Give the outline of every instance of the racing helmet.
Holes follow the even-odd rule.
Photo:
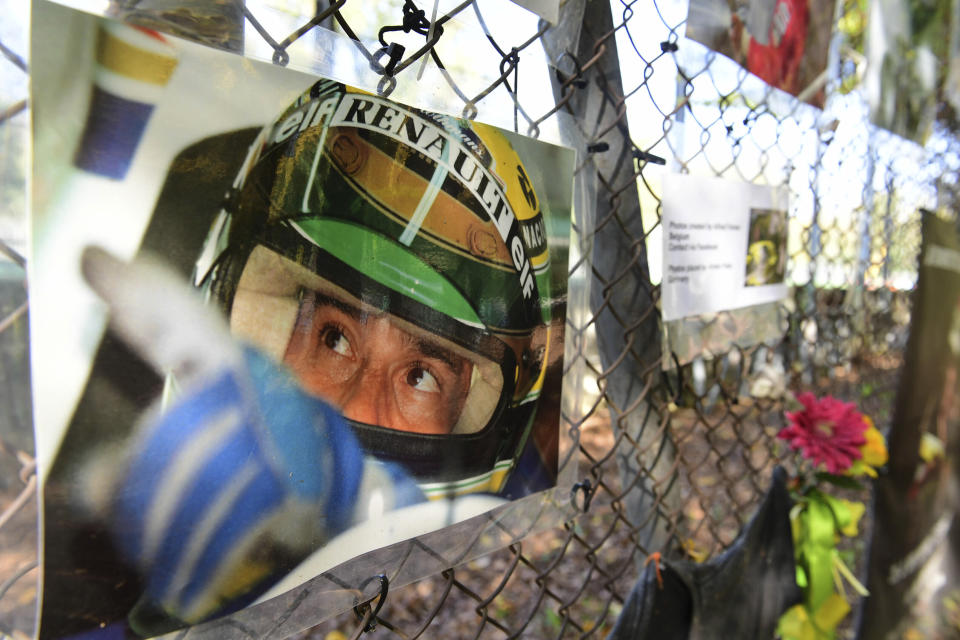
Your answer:
[[[445,428],[427,434],[344,413],[366,452],[406,467],[429,497],[500,490],[520,454],[532,427],[543,382],[551,322],[546,232],[536,193],[518,155],[503,134],[492,127],[409,107],[324,79],[305,92],[255,139],[206,241],[195,272],[195,282],[228,317],[233,332],[290,365],[293,344],[312,337],[312,348],[347,354],[352,347],[339,327],[316,326],[325,308],[372,325],[371,318],[389,320],[390,327],[427,354],[455,364],[460,380],[454,408],[441,419]],[[420,383],[419,360],[399,383]],[[294,372],[312,366],[300,349]],[[413,405],[410,418],[416,423],[418,407]]]

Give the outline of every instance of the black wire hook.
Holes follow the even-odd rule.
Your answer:
[[[376,628],[377,620],[377,616],[383,605],[389,589],[389,580],[385,574],[378,574],[367,579],[360,587],[361,592],[373,579],[379,579],[380,587],[378,594],[364,602],[354,606],[354,612],[358,620],[363,620],[373,600],[377,598],[377,602],[370,617],[369,622],[363,627],[363,633],[369,632]]]
[[[385,34],[389,32],[401,31],[405,33],[413,32],[428,37],[430,33],[431,22],[426,18],[425,11],[417,7],[412,0],[405,0],[402,10],[403,14],[401,25],[383,26],[378,33],[378,39],[382,46],[373,56],[377,65],[384,55],[388,55],[388,62],[383,67],[385,75],[392,76],[394,69],[404,56],[405,47],[399,43],[388,43],[385,38]],[[443,27],[439,24],[433,24],[434,40],[438,39],[443,33]]]
[[[566,86],[567,81],[570,80],[570,85],[578,89],[582,89],[586,88],[588,84],[586,79],[584,79],[582,69],[577,58],[565,50],[558,58],[554,66],[555,74],[561,86]],[[574,70],[573,74],[569,76],[564,73],[560,68],[560,63],[565,59],[569,59],[572,63]],[[562,93],[566,96],[566,90]]]
[[[425,11],[416,7],[412,0],[405,0],[403,8],[403,16],[401,25],[389,26],[382,27],[378,34],[379,41],[384,47],[389,46],[384,37],[384,33],[395,31],[402,31],[408,33],[412,31],[421,35],[428,36],[430,25],[430,21],[426,19]],[[439,30],[438,34],[442,32],[442,28],[438,24],[434,30]]]

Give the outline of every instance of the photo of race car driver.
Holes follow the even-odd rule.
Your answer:
[[[319,81],[257,138],[197,265],[196,280],[230,320],[232,331],[287,365],[306,388],[342,411],[368,453],[400,463],[419,479],[427,495],[446,493],[455,482],[457,492],[500,490],[528,436],[539,397],[551,325],[549,263],[543,214],[522,162],[503,135],[492,127],[413,109],[327,81]]]

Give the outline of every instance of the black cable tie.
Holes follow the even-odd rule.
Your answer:
[[[585,514],[589,509],[595,490],[589,478],[573,484],[571,491],[571,501],[576,508],[576,496],[578,492],[582,492],[584,497],[582,510]]]
[[[597,142],[587,146],[587,152],[590,153],[604,152],[609,150],[609,144],[605,142]]]
[[[568,76],[558,69],[555,69],[555,74],[560,85],[565,85],[572,76]],[[587,87],[587,81],[581,77],[576,78],[569,83],[576,88],[582,89]]]
[[[385,574],[379,574],[366,580],[360,587],[361,591],[374,579],[378,579],[380,583],[380,588],[378,594],[365,602],[359,604],[354,607],[354,612],[358,620],[363,620],[366,613],[370,608],[370,604],[374,599],[378,599],[369,622],[364,626],[363,633],[369,632],[376,628],[377,620],[377,616],[383,605],[389,589],[389,580]]]
[[[666,164],[666,160],[659,156],[645,152],[635,147],[632,152],[633,157],[638,161],[646,161],[646,162],[662,166]]]
[[[661,41],[660,46],[662,53],[674,52],[674,53],[678,51],[678,46],[676,42],[666,41]]]
[[[557,78],[561,86],[565,85],[569,78],[575,77],[571,84],[578,89],[585,89],[588,85],[587,80],[583,78],[583,73],[579,61],[573,55],[565,50],[560,56],[554,66]],[[560,63],[565,58],[569,59],[574,69],[574,73],[568,76],[560,70]]]
[[[377,64],[380,64],[380,60],[384,55],[388,56],[387,64],[383,67],[385,76],[386,75],[391,77],[396,66],[402,58],[405,52],[405,47],[398,43],[390,43],[375,52],[373,57]],[[378,71],[376,67],[372,67],[374,71]]]

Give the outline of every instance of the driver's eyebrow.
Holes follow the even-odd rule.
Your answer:
[[[314,306],[330,306],[335,308],[347,315],[361,324],[365,323],[370,314],[365,313],[355,306],[346,302],[319,292],[311,290],[307,292],[312,295]]]
[[[448,365],[455,372],[459,372],[463,365],[465,359],[455,354],[451,351],[436,343],[427,339],[420,338],[404,333],[405,341],[426,357],[436,359],[441,361]]]

